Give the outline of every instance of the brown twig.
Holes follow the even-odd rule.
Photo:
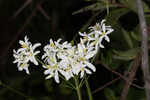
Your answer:
[[[99,88],[98,88],[91,93],[94,94],[102,90],[110,85],[115,82],[121,79],[121,77],[118,77],[116,78],[111,81],[107,83],[103,86]]]
[[[99,61],[96,61],[96,64],[101,64],[108,70],[117,75],[121,77],[122,79],[127,80],[125,77],[126,76],[124,76],[118,72],[114,71],[115,70],[110,69],[110,67],[103,63]]]
[[[7,54],[5,52],[9,50],[10,47],[11,49],[11,46],[15,43],[22,32],[23,32],[26,25],[29,24],[29,23],[34,16],[36,15],[37,7],[43,3],[44,0],[41,0],[36,6],[36,8],[33,9],[32,13],[26,20],[20,29],[19,29],[17,33],[13,39],[8,45],[6,49],[5,49],[3,54]]]
[[[28,5],[31,4],[32,0],[26,0],[26,2],[17,10],[13,16],[13,18],[16,18]],[[43,16],[48,20],[50,20],[50,18],[43,8],[42,9],[41,5],[39,5],[35,7],[43,14]]]
[[[16,12],[13,17],[16,18],[28,5],[33,1],[31,0],[26,0],[26,1]]]
[[[147,28],[144,15],[143,7],[142,2],[141,0],[137,0],[136,4],[137,2],[138,15],[140,23],[140,28],[142,36],[142,41],[141,45],[142,53],[142,62],[141,66],[143,71],[144,77],[145,86],[146,96],[146,100],[150,100],[150,74],[149,70],[148,55],[148,35]]]
[[[141,61],[140,56],[140,54],[137,54],[137,56],[135,60],[134,64],[131,71],[129,75],[129,79],[128,77],[125,84],[125,88],[124,86],[121,96],[121,99],[119,100],[126,100],[126,97],[128,93],[128,91],[130,87],[130,86],[132,83],[137,70],[139,65],[140,65],[140,59]]]
[[[124,76],[118,72],[114,71],[115,70],[110,69],[110,67],[103,63],[99,61],[96,61],[96,64],[102,64],[106,69],[119,76],[120,77],[116,78],[113,80],[107,83],[103,86],[99,88],[98,88],[92,92],[94,94],[102,90],[113,83],[120,79],[124,79],[125,81],[129,82],[129,84],[135,87],[140,89],[144,89],[144,88],[135,84],[130,81]],[[132,76],[133,77],[133,72],[129,72],[132,73],[131,77]],[[134,71],[135,71],[135,70],[134,69]],[[133,79],[134,78],[132,78],[132,79]]]
[[[43,16],[48,20],[50,20],[50,17],[40,5],[36,8],[43,14]]]

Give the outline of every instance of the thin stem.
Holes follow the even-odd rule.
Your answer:
[[[67,82],[68,85],[72,87],[69,88],[76,89],[74,85],[70,82],[66,80],[63,76],[60,75],[60,79],[61,78],[66,82]]]
[[[82,100],[81,93],[79,85],[78,78],[76,77],[74,77],[75,81],[76,89],[78,97],[78,100]]]
[[[89,100],[93,100],[92,94],[88,81],[88,79],[85,75],[85,85],[86,85],[89,98]]]
[[[36,60],[41,64],[45,66],[45,64],[39,59],[37,58],[39,57],[35,56]]]
[[[85,79],[85,75],[80,82],[79,86],[81,89],[82,85],[86,82],[84,81]]]
[[[142,2],[141,0],[137,0],[138,18],[139,16],[140,26],[142,37],[142,41],[141,45],[142,53],[142,68],[144,76],[145,86],[146,96],[146,100],[150,100],[150,87],[149,89],[150,85],[150,74],[149,70],[148,55],[148,35],[146,23],[144,15],[143,7]]]
[[[9,86],[5,84],[0,81],[1,85],[2,86],[11,91],[25,98],[29,98],[30,97],[23,95],[25,94],[21,92],[16,90],[11,87],[9,87]]]
[[[89,99],[89,100],[93,100],[92,92],[89,85],[87,76],[85,74],[85,84],[86,86]],[[97,57],[97,55],[95,55],[91,61],[92,64]],[[100,50],[99,48],[97,54],[99,54]]]

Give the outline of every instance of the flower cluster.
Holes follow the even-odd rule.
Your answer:
[[[61,38],[56,41],[52,41],[54,40],[50,39],[50,43],[45,46],[44,49],[44,53],[42,57],[42,60],[44,60],[43,67],[44,68],[45,68],[44,74],[47,75],[46,79],[52,78],[53,77],[58,84],[60,82],[59,77],[60,75],[64,76],[66,80],[68,80],[76,75],[79,75],[81,79],[84,75],[85,74],[91,74],[91,73],[96,71],[96,69],[94,65],[90,62],[90,60],[97,52],[99,48],[104,48],[101,41],[105,39],[108,43],[110,41],[108,35],[114,30],[110,27],[112,26],[106,26],[104,22],[106,21],[104,20],[102,20],[101,24],[97,23],[94,26],[90,27],[89,28],[90,32],[88,34],[85,32],[83,33],[79,32],[80,37],[81,35],[80,41],[81,42],[76,45],[71,45],[73,44],[66,42],[68,41],[62,42]],[[18,63],[18,69],[21,70],[25,69],[27,74],[28,72],[29,74],[28,68],[29,64],[28,63],[29,61],[35,63],[33,64],[38,65],[38,63],[35,58],[35,54],[36,55],[40,52],[38,51],[34,52],[34,49],[39,46],[41,45],[38,43],[32,46],[33,45],[29,42],[28,41],[27,37],[25,37],[25,42],[21,41],[19,43],[23,46],[16,52],[14,49],[14,56],[16,60],[15,59],[14,63]]]
[[[22,48],[18,49],[17,51],[13,50],[14,54],[13,55],[15,59],[16,60],[12,63],[17,63],[18,70],[21,71],[24,69],[28,75],[29,73],[29,69],[28,71],[29,63],[28,65],[29,61],[35,64],[36,65],[38,65],[38,63],[35,57],[36,55],[40,53],[40,51],[36,51],[34,50],[42,44],[38,43],[35,44],[33,46],[30,41],[29,43],[27,36],[24,37],[25,41],[20,40],[19,42]]]

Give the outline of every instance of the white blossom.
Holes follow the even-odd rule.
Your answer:
[[[105,24],[105,20],[102,20],[101,23],[102,24],[96,23],[96,25],[89,27],[90,31],[90,33],[89,34],[83,33],[80,32],[79,34],[87,39],[87,40],[90,44],[91,46],[95,46],[95,48],[97,51],[100,46],[100,48],[104,48],[104,46],[102,44],[103,39],[104,39],[108,42],[110,42],[110,40],[108,36],[112,31],[113,33],[113,28],[112,30],[111,26],[106,26]]]
[[[81,42],[76,45],[71,45],[71,43],[67,42],[68,41],[62,42],[62,39],[59,38],[57,41],[53,41],[52,39],[49,40],[49,44],[43,47],[44,53],[41,58],[45,61],[44,62],[40,61],[40,62],[45,70],[44,73],[46,76],[45,80],[46,79],[55,78],[53,79],[57,82],[55,83],[60,83],[60,75],[64,77],[67,81],[68,80],[76,75],[80,76],[82,79],[85,74],[91,74],[96,71],[96,67],[90,62],[92,58],[96,55],[97,52],[99,47],[102,48],[104,48],[102,41],[105,40],[108,42],[110,42],[110,40],[108,36],[114,30],[110,27],[112,26],[106,26],[105,24],[105,20],[102,20],[101,23],[96,23],[96,25],[89,27],[89,33],[83,32],[84,33],[79,32],[80,37],[81,35],[80,41]],[[21,39],[19,42],[21,45],[21,49],[20,47],[17,51],[13,50],[14,54],[13,55],[15,59],[16,60],[12,63],[17,63],[18,70],[20,71],[25,70],[28,75],[29,73],[29,68],[28,70],[29,64],[30,61],[36,65],[38,65],[38,61],[37,61],[35,56],[40,53],[40,51],[36,51],[34,50],[42,44],[38,43],[37,43],[33,45],[31,43],[27,37],[26,35],[23,42]]]
[[[42,44],[38,43],[35,44],[33,46],[30,41],[29,43],[27,36],[25,36],[24,41],[20,40],[19,43],[20,43],[22,48],[19,48],[17,51],[13,50],[14,54],[13,55],[15,59],[16,60],[12,63],[18,63],[17,66],[19,71],[22,71],[23,69],[26,70],[26,73],[29,74],[29,69],[28,71],[29,63],[28,65],[29,61],[35,64],[36,65],[38,65],[38,63],[35,57],[36,55],[40,53],[40,51],[36,51],[34,50]]]

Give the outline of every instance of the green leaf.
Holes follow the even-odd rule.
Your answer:
[[[113,58],[114,57],[115,59],[124,60],[128,60],[126,61],[134,59],[139,51],[140,51],[140,50],[139,46],[138,48],[134,48],[126,51],[121,51],[113,50],[114,54]]]
[[[122,32],[125,39],[129,47],[129,48],[133,48],[133,44],[130,34],[129,36],[129,32],[128,32],[122,28]]]
[[[46,80],[45,82],[45,86],[48,92],[52,92],[53,90],[52,84],[52,80]]]
[[[79,14],[79,13],[87,12],[87,11],[99,11],[99,10],[104,10],[104,9],[107,9],[108,10],[108,7],[110,8],[112,8],[112,7],[117,7],[117,5],[109,4],[107,2],[97,2],[97,3],[92,4],[85,7],[84,7],[72,13],[72,15]],[[109,5],[109,6],[108,6]]]
[[[135,40],[140,41],[142,40],[141,34],[137,33],[137,35],[135,32],[131,32],[131,35]],[[148,36],[148,41],[150,41],[150,36]]]
[[[108,51],[104,57],[104,54],[102,52],[101,57],[101,61],[106,64],[108,65],[112,63],[112,52],[110,51]]]
[[[116,96],[115,95],[114,90],[113,92],[110,88],[106,88],[105,90],[104,88],[104,94],[107,99],[108,100],[117,100]]]
[[[2,81],[0,79],[0,87],[2,85]]]
[[[144,100],[142,99],[146,97],[145,96],[144,90],[140,90],[135,88],[131,88],[130,87],[129,92],[127,96],[127,100],[135,100],[133,99],[138,100]],[[143,99],[145,100],[147,99]]]
[[[118,8],[120,9],[115,9],[110,12],[108,17],[107,15],[105,18],[106,20],[107,18],[107,22],[111,24],[112,26],[116,24],[117,24],[119,18],[125,14],[129,12],[129,9],[125,8]]]
[[[136,0],[121,0],[119,1],[133,11],[137,13]],[[148,12],[149,10],[148,4],[147,6],[144,1],[143,4],[144,12]]]
[[[60,93],[64,95],[68,95],[72,93],[72,89],[69,87],[71,86],[69,86],[64,82],[60,84],[59,89]]]

